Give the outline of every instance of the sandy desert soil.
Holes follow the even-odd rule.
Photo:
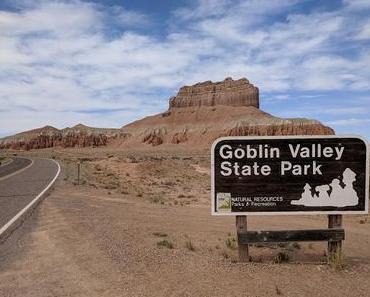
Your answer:
[[[370,218],[366,216],[345,216],[346,239],[344,245],[345,264],[343,269],[338,270],[325,264],[325,243],[306,243],[251,247],[252,262],[247,264],[237,263],[234,218],[210,216],[210,159],[207,151],[175,151],[170,148],[161,150],[121,151],[117,149],[43,150],[27,153],[33,155],[55,157],[62,163],[63,174],[51,195],[44,201],[29,220],[0,247],[0,296],[219,296],[370,296]],[[248,220],[250,229],[278,229],[321,228],[327,226],[326,216],[295,216],[275,217],[254,217]],[[81,184],[77,184],[77,164],[81,162]],[[288,258],[286,262],[277,264],[278,254]]]

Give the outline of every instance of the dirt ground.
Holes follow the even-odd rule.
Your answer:
[[[210,213],[210,158],[207,152],[201,151],[194,152],[166,150],[121,151],[114,149],[54,150],[38,151],[26,154],[56,158],[62,164],[62,174],[53,192],[44,201],[35,212],[0,248],[0,296],[229,296],[370,296],[370,218],[366,216],[345,216],[346,239],[344,243],[344,268],[337,269],[326,264],[326,243],[306,243],[263,246],[259,245],[250,247],[252,262],[244,264],[237,262],[237,251],[235,239],[235,217],[212,217]],[[261,216],[248,218],[250,230],[324,228],[327,224],[327,218],[323,216]],[[79,184],[77,178],[77,162],[81,162],[81,176]]]

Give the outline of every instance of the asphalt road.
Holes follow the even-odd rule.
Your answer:
[[[57,174],[58,170],[58,165],[52,160],[48,159],[34,158],[31,166],[26,167],[31,164],[31,160],[23,158],[16,157],[12,163],[0,167],[0,228],[4,225],[33,200],[38,194],[44,190]],[[7,175],[12,175],[8,177]]]
[[[0,178],[2,178],[19,170],[28,166],[32,162],[30,159],[18,157],[12,157],[13,161],[8,164],[0,166]]]

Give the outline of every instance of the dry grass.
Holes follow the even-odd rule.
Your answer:
[[[187,240],[189,241],[186,241],[185,246],[188,250],[193,251],[197,250],[196,249],[192,241],[191,240]]]
[[[163,240],[162,240],[158,242],[157,241],[157,246],[160,247],[164,247],[169,249],[173,249],[174,247],[174,243],[173,245],[172,241],[165,239]]]
[[[286,251],[281,251],[273,258],[273,262],[277,264],[279,264],[289,262],[290,258],[290,256],[288,252]]]

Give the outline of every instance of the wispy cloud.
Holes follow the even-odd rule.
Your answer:
[[[81,121],[96,126],[119,126],[141,116],[163,110],[167,105],[166,99],[173,94],[179,86],[205,80],[219,80],[228,76],[247,77],[264,92],[269,92],[272,98],[284,102],[294,97],[289,92],[313,91],[318,93],[306,95],[315,98],[323,91],[370,91],[370,69],[369,34],[370,14],[363,13],[369,8],[368,1],[345,1],[335,9],[328,10],[317,7],[302,9],[302,1],[286,0],[281,1],[253,0],[240,1],[220,0],[200,0],[174,10],[169,20],[162,20],[166,24],[165,33],[157,34],[152,32],[153,25],[151,17],[139,11],[129,10],[120,6],[111,6],[77,0],[41,1],[22,1],[16,0],[12,11],[0,10],[0,104],[8,111],[0,117],[0,127],[10,126],[13,132],[46,124],[51,124],[61,127]],[[341,107],[332,106],[331,115],[339,115]]]
[[[320,113],[334,115],[359,115],[370,114],[370,108],[365,106],[363,107],[352,107],[332,108],[326,108],[319,111],[317,112]]]
[[[332,121],[327,122],[327,124],[332,125],[339,126],[343,126],[360,125],[365,125],[369,123],[370,123],[370,119],[352,118],[348,118],[350,119],[344,119]]]

